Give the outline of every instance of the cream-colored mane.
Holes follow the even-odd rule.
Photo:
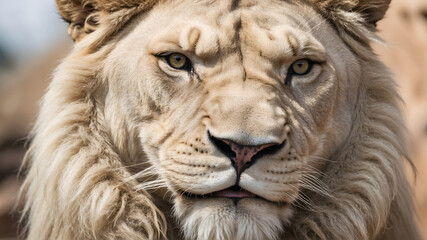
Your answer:
[[[382,18],[389,4],[388,0],[269,1],[245,0],[237,1],[71,0],[56,0],[60,14],[70,23],[69,32],[75,43],[75,48],[56,70],[51,84],[43,100],[39,117],[33,131],[31,145],[26,158],[27,176],[22,192],[26,199],[23,219],[27,224],[27,239],[316,239],[359,240],[364,239],[411,240],[419,238],[414,222],[411,195],[403,170],[403,159],[407,159],[405,132],[399,109],[400,100],[386,67],[378,60],[369,45],[371,40],[376,42],[375,23]],[[189,62],[179,65],[184,57]],[[305,72],[298,73],[300,66]]]

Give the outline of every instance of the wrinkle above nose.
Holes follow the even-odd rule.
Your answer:
[[[283,141],[284,137],[284,126],[286,122],[286,117],[283,109],[279,108],[280,104],[274,101],[260,97],[258,93],[251,96],[242,96],[242,94],[231,96],[224,96],[219,97],[213,102],[211,110],[209,114],[210,119],[208,129],[214,134],[224,139],[228,139],[237,143],[244,145],[260,145],[266,143],[276,142],[279,143]]]

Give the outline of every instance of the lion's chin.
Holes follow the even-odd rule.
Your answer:
[[[258,198],[244,198],[234,202],[233,199],[220,197],[216,198],[196,199],[190,199],[184,196],[178,196],[175,200],[175,214],[181,223],[182,231],[186,239],[262,239],[278,239],[283,231],[283,226],[288,223],[292,213],[291,206],[284,204],[278,204]]]

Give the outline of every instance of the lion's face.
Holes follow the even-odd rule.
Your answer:
[[[138,146],[143,149],[149,160],[174,196],[175,211],[187,238],[212,239],[273,239],[279,236],[284,225],[291,220],[293,203],[305,201],[301,190],[323,191],[315,181],[316,174],[321,171],[327,157],[337,149],[349,132],[356,85],[351,79],[357,79],[360,70],[356,59],[324,19],[308,6],[281,1],[271,3],[242,1],[237,7],[221,0],[213,7],[206,1],[175,1],[166,5],[159,4],[128,26],[123,38],[105,61],[102,72],[109,86],[106,102],[106,118],[109,118],[109,99],[120,99],[120,110],[131,134],[140,136]]]

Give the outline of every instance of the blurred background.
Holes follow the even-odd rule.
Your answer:
[[[17,239],[18,227],[17,223],[18,215],[11,210],[16,203],[19,207],[16,196],[23,177],[16,176],[25,150],[25,138],[33,123],[38,109],[38,103],[46,88],[51,78],[51,74],[55,67],[71,48],[72,44],[67,35],[67,24],[62,21],[57,11],[53,0],[24,0],[16,1],[0,0],[0,240],[11,239]],[[388,12],[385,19],[378,23],[379,35],[386,41],[388,45],[375,45],[374,49],[391,69],[399,86],[399,90],[406,104],[404,108],[405,119],[410,133],[411,153],[418,172],[416,179],[408,166],[408,178],[414,188],[419,225],[425,239],[427,239],[427,59],[427,0],[392,0],[391,7]]]

